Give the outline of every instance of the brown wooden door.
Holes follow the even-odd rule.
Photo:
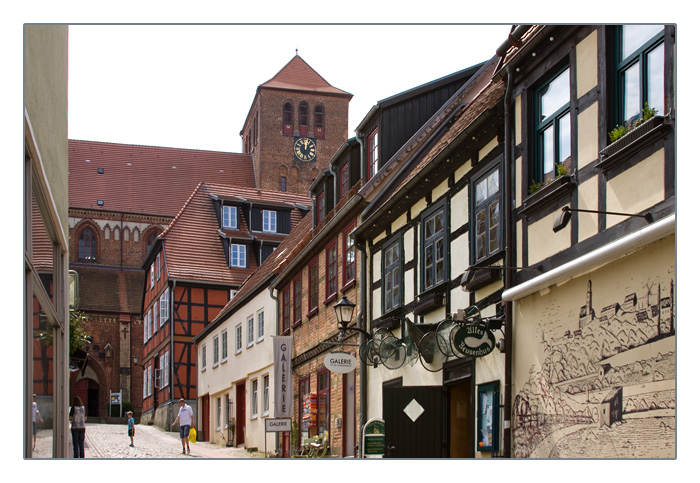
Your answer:
[[[245,382],[237,384],[236,389],[236,428],[235,445],[237,446],[245,443],[244,439],[245,435],[246,409],[245,403],[246,397],[246,387]]]
[[[448,386],[447,390],[448,392],[449,418],[447,427],[449,432],[449,458],[465,458],[473,456],[472,450],[473,446],[471,435],[472,433],[471,422],[473,418],[471,390],[470,382],[467,380]]]
[[[202,433],[202,441],[209,441],[210,435],[210,399],[208,395],[202,397],[202,412],[201,410],[202,418],[202,425],[201,429]]]

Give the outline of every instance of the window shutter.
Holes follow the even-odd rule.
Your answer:
[[[252,208],[251,212],[250,229],[254,231],[262,231],[262,210],[259,208]]]
[[[291,231],[291,213],[288,211],[284,211],[280,210],[277,215],[278,219],[277,220],[277,233],[289,234]]]

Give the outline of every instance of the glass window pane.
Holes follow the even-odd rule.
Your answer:
[[[557,162],[560,164],[564,163],[571,155],[571,130],[570,113],[567,113],[566,115],[559,119],[559,156]]]
[[[488,196],[487,185],[487,181],[486,179],[481,181],[476,185],[476,204],[480,203],[485,200]]]
[[[664,26],[662,25],[624,25],[622,28],[622,55],[623,59],[634,53],[638,49],[649,40],[663,30]]]
[[[427,239],[429,238],[433,235],[434,231],[434,222],[432,218],[428,220],[427,220],[425,224],[425,238]]]
[[[648,103],[650,108],[655,108],[659,114],[664,115],[664,54],[663,43],[648,54],[647,61],[647,89]]]
[[[624,120],[628,121],[640,113],[641,98],[640,97],[640,63],[635,63],[623,73],[624,91]]]
[[[569,68],[559,75],[540,92],[540,120],[545,119],[570,102]]]
[[[485,250],[485,245],[486,237],[485,233],[477,235],[476,242],[477,259],[481,259],[482,258],[486,255]]]
[[[495,170],[494,172],[489,175],[487,179],[488,185],[488,196],[492,196],[499,191],[499,170]]]
[[[546,178],[546,175],[552,173],[554,169],[554,127],[550,126],[542,133],[543,167],[543,173]]]
[[[443,231],[444,227],[443,222],[443,213],[441,212],[435,216],[435,233],[437,234]]]
[[[485,232],[486,228],[486,213],[484,208],[476,213],[476,231],[477,235],[483,234]]]

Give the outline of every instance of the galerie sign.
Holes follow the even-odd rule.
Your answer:
[[[351,372],[356,368],[358,363],[356,358],[351,354],[343,352],[333,352],[325,356],[324,361],[324,366],[331,371],[337,373],[347,373]]]
[[[481,325],[466,325],[458,328],[455,332],[452,339],[453,345],[458,352],[467,356],[474,357],[482,357],[492,352],[495,346],[495,339],[492,333],[485,327]]]
[[[275,336],[273,339],[273,346],[275,393],[274,412],[276,418],[288,418],[292,417],[293,396],[292,382],[291,363],[293,344],[293,336]]]

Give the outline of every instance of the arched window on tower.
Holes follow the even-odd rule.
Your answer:
[[[285,176],[282,176],[280,179],[280,191],[282,192],[286,192],[287,190],[287,180]]]
[[[325,138],[325,110],[323,105],[319,104],[315,106],[314,113],[314,136],[317,138]]]
[[[97,262],[97,238],[93,228],[87,227],[82,230],[79,237],[78,258],[80,261]]]
[[[293,135],[293,105],[291,101],[286,101],[283,105],[283,135]]]
[[[306,101],[302,101],[299,106],[299,132],[300,136],[305,137],[308,135],[308,104]]]

